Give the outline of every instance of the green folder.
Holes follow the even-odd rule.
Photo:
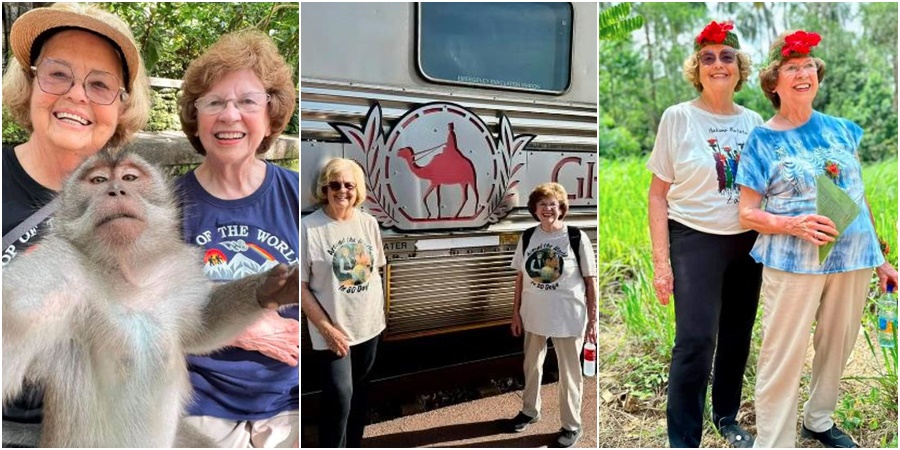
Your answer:
[[[838,238],[843,231],[857,218],[861,211],[857,203],[829,178],[825,175],[819,175],[816,180],[818,194],[816,201],[817,214],[829,217],[834,223],[839,234]],[[825,261],[838,239],[819,247],[819,261],[820,265]]]

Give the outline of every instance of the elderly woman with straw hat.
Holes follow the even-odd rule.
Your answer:
[[[809,398],[805,404],[802,425],[803,435],[820,441],[827,447],[857,447],[853,439],[837,427],[831,417],[837,404],[841,376],[857,338],[873,268],[875,268],[882,290],[897,283],[897,271],[882,257],[871,211],[866,199],[858,153],[864,130],[851,121],[814,111],[813,102],[825,73],[825,63],[813,54],[821,39],[820,35],[801,30],[781,34],[770,47],[769,58],[760,73],[761,87],[777,112],[765,125],[756,128],[747,139],[736,181],[741,187],[740,223],[761,233],[750,254],[764,265],[762,286],[764,302],[762,343],[758,360],[756,392],[757,447],[792,447],[796,446],[798,388],[804,367],[811,326],[815,320],[814,349]],[[854,211],[844,221],[819,209],[818,200],[844,198],[845,208]]]
[[[753,438],[735,421],[741,402],[743,378],[759,296],[761,266],[748,256],[757,234],[740,224],[737,207],[740,191],[733,181],[744,144],[751,130],[763,122],[758,114],[734,103],[734,96],[748,78],[751,67],[749,56],[740,51],[740,44],[730,22],[719,23],[712,21],[696,38],[694,52],[684,62],[684,74],[699,93],[698,98],[669,107],[663,114],[655,144],[647,166],[653,174],[649,192],[649,223],[653,253],[654,285],[659,302],[666,306],[674,293],[676,335],[669,375],[667,410],[668,437],[671,447],[699,447],[702,435],[707,388],[712,369],[712,417],[716,429],[733,447],[749,447]]]
[[[10,47],[13,54],[3,78],[2,101],[15,121],[31,134],[26,142],[16,146],[2,146],[3,208],[3,266],[9,264],[41,238],[47,229],[47,220],[56,206],[52,201],[67,175],[85,159],[105,147],[121,147],[147,122],[150,104],[149,90],[141,58],[130,29],[119,17],[94,7],[75,4],[59,3],[50,7],[31,10],[16,20],[10,31]],[[32,446],[37,444],[41,419],[42,389],[38,386],[31,386],[23,393],[3,406],[3,446]]]

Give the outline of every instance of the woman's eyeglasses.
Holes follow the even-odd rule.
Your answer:
[[[718,55],[712,51],[705,51],[699,54],[699,59],[702,65],[707,66],[713,65],[716,61],[717,57],[723,64],[733,64],[736,60],[736,51],[729,49],[722,49]]]
[[[213,95],[201,97],[193,103],[201,115],[214,115],[219,114],[225,110],[229,102],[233,102],[238,111],[245,113],[256,113],[263,109],[270,100],[270,95],[264,92],[246,93],[236,99],[227,99]]]
[[[793,64],[787,64],[780,67],[779,70],[789,75],[796,75],[802,70],[806,72],[817,72],[818,68],[815,62],[810,61],[801,65]]]
[[[327,184],[327,186],[330,190],[335,192],[339,191],[343,188],[347,190],[354,190],[357,184],[350,182],[344,182],[332,181]]]
[[[50,58],[46,58],[37,65],[29,67],[37,80],[40,88],[43,92],[54,95],[63,95],[69,92],[76,82],[72,68],[66,62]],[[120,94],[123,101],[127,99],[127,94],[118,77],[105,71],[93,70],[83,78],[82,84],[85,95],[90,102],[100,105],[111,105]]]

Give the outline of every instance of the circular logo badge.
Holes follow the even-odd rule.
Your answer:
[[[337,248],[333,256],[332,264],[334,273],[339,282],[342,286],[357,286],[366,284],[373,270],[373,257],[371,252],[367,250],[365,245],[357,242],[349,242],[341,245]]]
[[[562,256],[556,248],[545,248],[534,252],[526,259],[526,270],[529,277],[536,283],[555,283],[559,278],[564,268],[564,261]]]

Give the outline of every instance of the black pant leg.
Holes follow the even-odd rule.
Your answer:
[[[321,351],[314,351],[314,356],[323,374],[321,409],[319,421],[319,447],[326,448],[342,448],[347,446],[347,426],[350,413],[353,393],[352,366],[351,362],[352,348],[351,353],[344,357],[339,357],[333,352],[329,350]]]
[[[725,265],[722,260],[722,246],[715,235],[700,232],[670,220],[670,255],[674,277],[674,300],[676,327],[676,335],[669,375],[667,410],[668,437],[671,447],[699,447],[702,434],[704,405],[715,346],[721,305],[721,294]]]
[[[744,373],[749,355],[752,333],[758,306],[762,274],[762,265],[754,261],[749,253],[758,235],[755,231],[728,237],[735,241],[733,254],[729,263],[722,289],[722,306],[718,339],[712,379],[712,399],[713,419],[717,427],[736,422],[736,416],[740,407]]]
[[[360,448],[367,419],[367,404],[370,376],[375,360],[379,337],[370,340],[352,347],[353,392],[347,429],[347,448]]]

